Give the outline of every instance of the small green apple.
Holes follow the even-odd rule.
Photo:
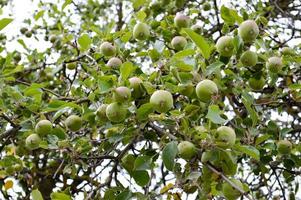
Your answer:
[[[137,40],[146,40],[150,35],[150,29],[148,25],[144,23],[138,22],[140,23],[138,23],[134,26],[133,33],[133,37]]]
[[[197,153],[197,152],[196,148],[194,144],[188,141],[183,141],[178,144],[178,152],[180,157],[186,160],[189,160],[194,157]]]
[[[286,140],[281,140],[279,141],[278,141],[277,145],[277,149],[280,154],[285,155],[290,154],[292,149],[292,143],[290,141]]]
[[[190,18],[187,16],[181,13],[177,13],[174,19],[174,23],[176,27],[181,28],[187,28],[189,26],[190,22]]]
[[[109,67],[115,68],[119,68],[122,64],[122,62],[119,58],[115,57],[113,57],[109,59],[106,65]]]
[[[256,65],[258,60],[258,57],[256,53],[252,51],[248,50],[246,51],[241,55],[240,59],[241,63],[245,66],[252,67]]]
[[[39,135],[41,136],[45,136],[49,134],[50,134],[53,128],[52,123],[48,120],[41,120],[36,124],[35,128],[35,132]]]
[[[150,103],[153,104],[155,110],[160,113],[164,113],[170,110],[173,106],[173,98],[170,92],[169,91],[161,90],[157,90],[152,94],[150,99]]]
[[[100,50],[103,55],[109,57],[114,56],[116,53],[116,47],[111,44],[112,43],[107,42],[103,42],[100,46]]]
[[[206,79],[198,83],[196,87],[196,93],[198,98],[203,102],[209,102],[212,98],[212,97],[218,93],[218,88],[216,84],[213,81]]]
[[[41,140],[38,134],[32,134],[28,136],[25,141],[25,145],[28,149],[33,150],[38,149],[39,147],[39,143],[40,145]]]
[[[267,62],[266,65],[270,72],[275,73],[277,73],[282,70],[283,65],[282,63],[282,59],[279,57],[273,56],[275,57],[270,57]]]
[[[231,57],[233,55],[235,47],[234,49],[234,42],[233,37],[229,36],[223,36],[219,38],[216,44],[216,48],[218,53],[222,56],[227,57]]]
[[[232,128],[225,126],[221,126],[216,130],[215,137],[215,142],[218,147],[225,148],[225,149],[228,148],[232,147],[235,143],[236,139],[236,135],[234,130]]]
[[[239,35],[245,43],[251,43],[256,39],[259,34],[259,30],[258,26],[254,20],[247,20],[240,24],[238,31]]]
[[[121,103],[122,103],[129,100],[131,97],[131,92],[129,88],[123,86],[119,86],[121,87],[117,87],[114,91],[113,94],[113,98],[116,102]]]
[[[82,125],[82,118],[76,115],[72,115],[68,117],[65,121],[65,126],[71,131],[75,132],[81,129]]]
[[[127,112],[127,110],[122,104],[115,102],[110,104],[109,104],[106,109],[106,115],[108,119],[112,122],[121,122],[125,120]]]
[[[186,41],[185,37],[181,36],[176,36],[172,39],[171,44],[171,45],[175,50],[179,51],[184,49],[187,44],[187,39]]]

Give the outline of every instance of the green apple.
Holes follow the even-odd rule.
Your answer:
[[[150,29],[148,25],[144,23],[138,22],[140,23],[138,23],[134,26],[133,33],[133,37],[137,40],[146,40],[150,35]]]
[[[80,130],[82,126],[82,118],[76,115],[72,115],[68,117],[65,121],[65,126],[71,131],[75,132]]]
[[[277,149],[280,154],[286,155],[291,153],[292,147],[292,143],[290,141],[286,140],[281,140],[279,141],[278,141],[277,145]]]
[[[100,51],[103,55],[108,57],[115,56],[116,52],[116,47],[111,44],[112,43],[107,42],[103,42],[100,46]]]
[[[251,43],[256,39],[259,34],[259,30],[258,26],[254,20],[247,20],[240,24],[238,31],[239,36],[240,36],[245,43]]]
[[[108,119],[112,122],[121,122],[125,120],[127,112],[127,110],[122,104],[115,102],[110,104],[109,104],[106,109],[106,115]]]
[[[233,37],[229,36],[223,36],[219,38],[216,44],[216,48],[218,53],[222,56],[227,57],[231,57],[233,55],[234,51],[234,42]]]
[[[119,58],[115,57],[113,57],[109,59],[106,65],[109,67],[115,68],[119,68],[122,64],[122,62]]]
[[[197,152],[196,148],[194,144],[188,141],[183,141],[178,144],[178,152],[180,157],[186,160],[189,160],[194,157],[197,153]]]
[[[67,69],[72,70],[76,69],[77,65],[77,63],[75,62],[70,62],[72,63],[67,63],[66,65]]]
[[[129,100],[131,97],[131,92],[129,88],[122,86],[118,87],[113,91],[113,98],[116,102],[121,103],[122,103]]]
[[[264,80],[263,76],[262,76],[258,79],[254,77],[249,78],[248,83],[251,89],[252,88],[254,90],[259,90],[263,89],[263,88],[265,84],[265,78]]]
[[[275,73],[277,73],[282,70],[283,65],[282,63],[282,59],[279,57],[273,56],[275,57],[270,57],[267,62],[266,65],[270,72]]]
[[[25,145],[28,149],[33,150],[38,149],[39,147],[39,143],[40,145],[41,140],[38,134],[32,134],[28,136],[25,141]]]
[[[201,26],[197,24],[193,24],[195,25],[191,26],[191,29],[195,32],[199,34],[201,34],[203,30],[202,26]]]
[[[236,139],[236,135],[234,130],[232,128],[225,126],[220,126],[216,131],[214,141],[215,139],[215,143],[218,147],[225,148],[225,149],[228,148],[232,147],[235,143]]]
[[[161,90],[157,90],[152,94],[150,98],[150,102],[154,107],[155,110],[160,113],[165,113],[170,110],[173,106],[173,99],[172,95],[169,91]]]
[[[48,120],[41,120],[36,124],[35,128],[35,132],[39,135],[41,136],[45,136],[49,134],[50,134],[53,128],[52,123]]]
[[[248,50],[246,51],[241,55],[240,60],[243,65],[248,67],[252,67],[256,65],[258,60],[258,57],[256,53],[252,51]]]
[[[107,104],[103,104],[97,109],[96,114],[98,118],[98,120],[100,120],[102,122],[106,122],[108,119],[106,115],[106,109],[108,105]]]
[[[198,98],[203,102],[209,102],[212,98],[212,97],[218,93],[218,88],[216,84],[213,81],[206,79],[198,83],[196,87],[196,93]]]
[[[181,36],[176,36],[172,39],[171,44],[171,45],[175,50],[179,51],[184,49],[187,44],[187,41],[185,37]]]
[[[174,19],[174,23],[176,27],[181,28],[187,28],[189,26],[190,22],[190,18],[187,16],[181,13],[177,13]]]

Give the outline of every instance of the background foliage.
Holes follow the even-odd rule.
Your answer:
[[[238,188],[241,198],[256,199],[295,199],[299,190],[301,161],[300,156],[301,63],[300,50],[300,2],[291,0],[247,1],[234,1],[230,4],[225,5],[218,1],[160,0],[153,2],[146,0],[119,1],[115,0],[96,1],[57,0],[38,2],[39,10],[32,11],[32,17],[24,20],[21,28],[10,35],[0,34],[1,51],[0,64],[0,138],[1,142],[0,181],[3,199],[63,200],[83,198],[88,199],[179,199],[186,197],[200,199],[217,199],[224,196],[222,188],[225,183],[235,183],[234,178],[245,184]],[[140,88],[144,94],[122,103],[127,109],[126,119],[119,123],[101,120],[95,113],[101,105],[113,103],[114,89],[119,86],[130,87],[129,78],[138,76],[143,82]],[[209,103],[202,103],[194,92],[190,94],[185,93],[204,79],[210,79],[217,84],[219,92]],[[150,96],[159,88],[172,92],[174,104],[172,109],[160,115],[149,102]],[[53,123],[52,131],[40,139],[39,148],[32,150],[25,146],[25,139],[35,132],[35,126],[41,119],[47,119]],[[216,146],[213,136],[220,125],[232,127],[236,133],[236,144],[230,149],[223,149]],[[238,34],[238,26],[247,19],[255,20],[261,32],[252,45],[244,44]],[[215,48],[216,41],[223,35],[231,35],[234,39],[235,54],[227,58],[220,56]],[[117,57],[121,59],[122,65],[116,68],[107,66],[108,58],[101,53],[100,46],[105,41],[111,42],[117,49]],[[179,157],[177,145],[182,141],[191,141],[197,149],[197,155],[185,161]],[[178,11],[190,17],[190,25],[199,24],[202,29],[197,33],[188,28],[181,29],[174,26],[174,17]],[[244,67],[239,60],[243,52],[249,48],[258,54],[257,68]],[[133,27],[140,21],[150,26],[150,38],[141,41],[132,37]],[[64,120],[73,113],[83,119],[81,130],[73,132],[67,129]],[[278,73],[272,73],[266,69],[266,63],[271,56],[282,57],[283,67]],[[293,145],[292,150],[288,155],[278,154],[276,142],[287,138]],[[170,43],[173,36],[184,36],[188,43],[183,51],[175,51]],[[36,42],[49,42],[45,52],[31,48],[26,37]],[[255,90],[250,87],[249,78],[263,79],[264,87]],[[9,51],[5,45],[9,41],[16,41],[23,47],[23,51]],[[0,30],[4,30],[15,19],[3,16],[0,21]],[[0,1],[3,11],[14,5],[8,1]],[[72,71],[66,67],[71,63],[77,64]],[[205,152],[209,153],[209,160],[201,159]],[[200,126],[205,127],[206,131],[199,131]]]

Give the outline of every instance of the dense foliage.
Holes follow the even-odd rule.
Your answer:
[[[300,144],[301,120],[301,61],[300,46],[297,42],[300,35],[301,5],[299,1],[272,0],[268,1],[235,1],[224,6],[220,1],[186,0],[132,0],[128,1],[114,0],[97,1],[61,0],[46,1],[40,0],[38,10],[9,36],[1,34],[0,81],[0,139],[1,143],[0,180],[2,199],[60,200],[79,199],[181,199],[189,195],[187,199],[294,199],[298,195],[301,170]],[[17,41],[23,50],[10,52],[6,47],[7,41]],[[1,17],[0,30],[4,30],[15,19]],[[31,40],[48,46],[43,51],[31,48]],[[2,10],[9,9],[13,4],[1,0]]]

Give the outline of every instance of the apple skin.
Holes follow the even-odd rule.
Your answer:
[[[116,122],[116,123],[124,121],[126,117],[127,111],[127,110],[122,104],[115,102],[110,104],[109,104],[106,109],[106,115],[108,119],[112,122]]]
[[[122,62],[119,58],[115,57],[113,57],[109,59],[106,65],[109,67],[115,68],[119,68],[122,64]]]
[[[228,182],[224,182],[226,183],[223,183],[222,187],[222,191],[224,195],[227,200],[235,200],[239,198],[242,194],[236,189],[231,186]],[[243,183],[242,185],[241,181],[231,178],[230,180],[237,186],[242,189],[243,189]]]
[[[119,86],[121,87],[117,87],[114,91],[113,94],[113,98],[116,102],[121,103],[122,103],[129,100],[131,97],[131,92],[129,88],[123,86]]]
[[[267,62],[266,65],[270,72],[275,73],[277,73],[282,70],[283,65],[282,61],[283,60],[279,57],[273,56],[275,57],[270,57]]]
[[[261,75],[260,79],[255,78],[253,77],[249,78],[248,83],[250,87],[251,88],[256,91],[257,90],[262,90],[265,84],[265,80]]]
[[[206,103],[210,101],[212,98],[212,96],[218,93],[218,88],[216,84],[213,81],[206,79],[198,83],[196,87],[196,92],[197,96],[201,101]]]
[[[70,62],[72,63],[67,63],[66,65],[67,69],[72,70],[76,69],[77,63],[75,62]]]
[[[51,133],[51,132],[53,128],[52,123],[48,120],[41,120],[36,124],[35,128],[35,132],[40,136],[45,136]]]
[[[232,37],[230,36],[223,36],[219,38],[216,44],[216,49],[218,53],[222,56],[227,57],[231,57],[233,55],[234,51],[234,41]]]
[[[103,42],[100,46],[100,50],[103,55],[107,57],[115,56],[116,52],[116,47],[111,44],[112,43],[107,42]]]
[[[183,141],[178,144],[178,152],[180,157],[186,160],[189,160],[194,157],[197,153],[197,151],[194,144],[188,141]]]
[[[259,34],[259,30],[258,26],[254,20],[247,20],[240,24],[238,31],[239,36],[240,36],[245,43],[251,43],[256,39]]]
[[[187,16],[181,13],[177,13],[174,19],[174,23],[176,27],[181,28],[187,28],[189,26],[190,22],[190,18]]]
[[[108,119],[106,115],[106,109],[108,105],[107,104],[103,104],[97,109],[96,114],[99,121],[104,122],[108,121]]]
[[[65,121],[65,125],[67,128],[69,130],[73,132],[79,131],[81,129],[82,125],[82,121],[81,117],[80,117],[76,115],[70,115]]]
[[[232,128],[225,126],[221,126],[216,130],[215,137],[215,144],[219,147],[226,149],[232,147],[235,143],[236,139],[236,135],[234,130]]]
[[[203,30],[202,26],[201,26],[197,24],[196,24],[192,26],[191,25],[191,29],[195,32],[199,34],[201,34]]]
[[[252,67],[256,65],[258,60],[258,57],[256,53],[252,51],[248,50],[246,51],[241,55],[240,59],[241,63],[245,66]]]
[[[143,81],[138,77],[132,77],[129,79],[130,87],[132,90],[132,95],[134,98],[138,98],[142,96],[144,93],[142,86]]]
[[[169,91],[161,90],[157,90],[152,94],[150,99],[150,103],[153,104],[155,110],[159,113],[165,113],[170,110],[173,106],[173,98],[170,92]]]
[[[172,39],[171,44],[171,45],[175,50],[180,51],[184,49],[187,44],[187,41],[185,37],[181,36],[176,36]]]
[[[144,23],[138,22],[140,23],[138,23],[134,26],[133,33],[133,37],[137,40],[146,40],[150,35],[150,29],[148,25]]]
[[[193,84],[189,83],[185,84],[178,84],[179,93],[185,96],[189,97],[193,94],[194,90],[194,88]]]
[[[28,136],[25,141],[25,145],[28,149],[33,150],[38,149],[39,147],[39,143],[40,145],[41,140],[40,136],[37,134],[32,134]]]
[[[283,155],[287,155],[291,153],[292,147],[292,143],[290,141],[286,140],[282,140],[278,141],[277,145],[277,149],[279,153]]]

